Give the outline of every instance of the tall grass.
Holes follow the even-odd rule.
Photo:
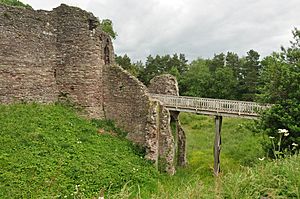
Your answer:
[[[191,199],[210,198],[299,198],[300,182],[300,156],[293,156],[286,159],[270,161],[265,158],[262,162],[258,159],[265,156],[260,143],[265,138],[261,135],[252,133],[248,127],[253,123],[248,120],[236,118],[224,118],[222,130],[221,171],[219,178],[213,175],[214,117],[188,114],[181,114],[180,119],[187,136],[188,165],[184,168],[178,168],[175,177],[157,173],[151,164],[143,159],[144,152],[123,138],[127,134],[115,127],[112,121],[86,120],[78,117],[74,111],[69,108],[58,105],[18,104],[7,106],[0,104],[0,198],[90,198],[97,197],[100,190],[104,191],[105,198],[117,199],[142,198],[162,199],[185,198]]]
[[[153,165],[143,159],[143,154],[131,143],[118,135],[118,131],[111,122],[99,121],[91,121],[78,117],[74,111],[63,106],[55,105],[21,104],[6,106],[0,104],[0,198],[75,198],[91,198],[98,195],[98,193],[101,189],[105,189],[105,195],[112,195],[121,191],[125,185],[132,187],[131,192],[134,193],[146,186],[148,191],[155,187],[158,174]]]
[[[300,156],[294,155],[296,156],[288,157],[285,159],[275,160],[263,163],[252,168],[246,167],[241,170],[237,172],[231,172],[225,175],[222,181],[223,191],[222,189],[222,194],[224,198],[267,198],[300,198]]]
[[[299,198],[300,182],[300,160],[299,156],[295,156],[285,159],[272,161],[267,159],[260,143],[267,138],[262,135],[253,133],[248,128],[254,121],[236,118],[224,118],[222,129],[221,171],[220,177],[213,177],[213,153],[214,131],[214,118],[206,116],[187,114],[181,114],[180,119],[187,134],[187,148],[189,165],[185,168],[179,169],[174,177],[166,177],[161,180],[158,188],[159,192],[151,197],[156,199],[179,198],[199,199],[220,198],[231,198],[235,199],[246,198]]]
[[[224,118],[222,128],[221,172],[221,178],[215,178],[213,174],[213,154],[214,134],[215,130],[213,117],[183,113],[180,114],[180,119],[187,136],[187,149],[188,165],[184,168],[179,168],[174,176],[165,176],[160,179],[158,187],[159,192],[151,196],[151,198],[189,198],[193,199],[222,197],[222,176],[228,173],[237,171],[242,169],[242,166],[251,166],[258,162],[260,158],[265,156],[260,143],[264,136],[252,133],[248,128],[252,123],[254,121],[236,118]]]

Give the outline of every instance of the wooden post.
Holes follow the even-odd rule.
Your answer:
[[[215,176],[219,176],[218,175],[220,171],[220,159],[221,141],[221,134],[222,120],[222,116],[215,116],[215,133],[214,150],[214,172]]]

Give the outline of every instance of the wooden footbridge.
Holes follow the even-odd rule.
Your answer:
[[[251,119],[255,119],[259,117],[259,112],[260,112],[272,106],[269,104],[265,104],[265,105],[253,102],[228,100],[218,99],[204,98],[181,96],[168,95],[156,94],[151,94],[152,97],[162,102],[166,108],[167,108],[171,111],[185,112],[189,112],[198,114],[202,114],[215,116],[215,131],[214,154],[214,174],[217,176],[220,171],[220,161],[221,139],[222,116],[237,117],[241,117]]]

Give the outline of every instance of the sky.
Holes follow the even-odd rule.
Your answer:
[[[279,51],[280,46],[289,46],[289,41],[292,40],[292,30],[296,27],[300,29],[300,0],[198,0],[42,0],[20,0],[30,5],[35,9],[51,10],[63,3],[79,7],[92,13],[100,19],[111,19],[114,24],[114,28],[118,35],[113,42],[116,55],[122,55],[126,54],[134,61],[140,60],[144,61],[148,55],[162,55],[178,53],[183,53],[189,61],[199,58],[210,58],[219,53],[228,51],[237,53],[240,56],[245,56],[250,49],[257,50],[262,57],[269,55],[274,51]]]

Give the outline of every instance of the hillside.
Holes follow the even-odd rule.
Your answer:
[[[73,198],[85,195],[88,199],[97,195],[101,189],[105,190],[106,195],[118,192],[126,185],[133,188],[131,191],[137,190],[138,185],[141,190],[144,186],[153,187],[157,173],[152,165],[144,160],[142,152],[132,144],[121,137],[123,132],[115,128],[112,122],[100,121],[89,121],[78,117],[72,109],[59,105],[18,104],[16,105],[0,105],[0,192],[0,198]]]
[[[154,199],[177,198],[249,198],[258,198],[262,196],[269,198],[299,198],[300,183],[299,156],[294,156],[286,159],[272,161],[268,160],[258,161],[264,154],[259,143],[264,137],[252,133],[247,127],[252,121],[234,118],[228,118],[224,119],[221,165],[222,172],[219,178],[215,178],[212,171],[213,159],[212,153],[213,137],[213,117],[182,114],[180,119],[187,133],[189,164],[184,168],[179,169],[175,176],[169,176],[157,173],[152,164],[144,160],[142,151],[128,141],[124,139],[125,132],[117,129],[111,121],[94,120],[90,121],[77,116],[73,109],[60,105],[18,104],[15,105],[0,105],[0,198],[93,198],[97,196],[100,190],[105,190],[105,198],[150,198]]]

